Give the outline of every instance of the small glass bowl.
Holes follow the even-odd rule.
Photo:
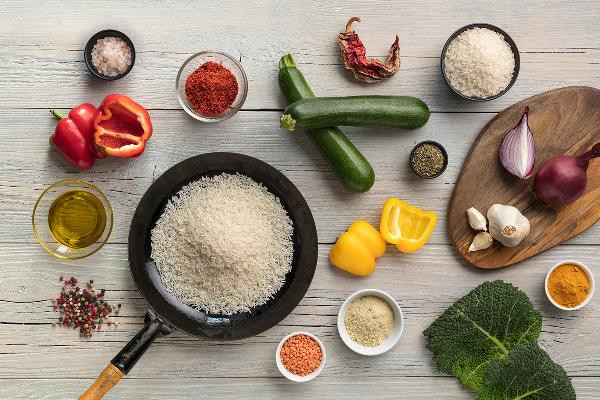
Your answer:
[[[212,51],[202,51],[191,56],[183,63],[177,75],[176,82],[176,89],[179,102],[185,111],[192,117],[203,122],[220,122],[232,117],[241,109],[246,99],[248,88],[248,84],[247,77],[241,65],[236,59],[225,53]],[[193,108],[186,95],[185,90],[186,81],[189,75],[204,63],[210,61],[217,62],[229,69],[236,78],[238,85],[238,93],[234,101],[226,111],[220,114],[212,116],[203,115]]]
[[[33,231],[37,240],[47,252],[61,259],[79,259],[87,257],[98,251],[107,241],[111,234],[113,223],[113,214],[111,205],[105,195],[94,185],[86,181],[79,179],[66,179],[54,183],[42,192],[33,209],[32,218]],[[74,190],[79,190],[86,191],[94,195],[102,204],[106,214],[106,221],[104,229],[99,238],[91,245],[84,248],[72,248],[57,241],[51,232],[48,222],[49,211],[54,201],[63,194]]]

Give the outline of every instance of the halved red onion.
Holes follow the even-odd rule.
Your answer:
[[[535,147],[533,135],[528,126],[528,115],[529,107],[525,107],[524,112],[520,121],[504,138],[500,150],[500,159],[502,164],[508,172],[522,179],[526,179],[532,176],[534,171],[535,155]]]

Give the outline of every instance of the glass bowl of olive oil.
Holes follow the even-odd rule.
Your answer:
[[[105,195],[94,185],[86,181],[78,179],[66,179],[54,183],[41,194],[34,207],[32,217],[33,230],[36,238],[43,248],[51,254],[62,259],[80,259],[92,255],[106,243],[112,231],[113,215],[111,206]]]

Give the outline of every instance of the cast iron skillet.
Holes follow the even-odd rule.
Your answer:
[[[220,340],[234,340],[256,335],[276,325],[294,309],[306,293],[314,275],[318,252],[317,232],[311,212],[302,195],[289,179],[273,167],[255,158],[235,153],[208,153],[187,159],[172,167],[156,180],[143,196],[134,214],[129,233],[129,261],[132,277],[138,289],[152,309],[146,313],[145,325],[137,334],[115,357],[94,383],[80,398],[85,399],[99,399],[118,382],[121,377],[129,371],[157,337],[166,335],[177,329],[198,337]],[[207,314],[181,302],[165,290],[154,262],[151,257],[150,232],[163,211],[167,201],[185,185],[204,176],[213,176],[224,172],[243,174],[262,184],[272,193],[278,197],[293,222],[294,231],[293,235],[294,251],[291,272],[287,274],[285,284],[268,303],[246,312],[229,315]]]

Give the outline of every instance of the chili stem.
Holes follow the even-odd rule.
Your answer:
[[[59,121],[65,117],[59,113],[58,112],[54,110],[50,110],[50,112],[57,121]]]
[[[353,32],[352,25],[355,22],[361,22],[361,18],[356,16],[350,18],[346,25],[346,33],[351,33]]]

